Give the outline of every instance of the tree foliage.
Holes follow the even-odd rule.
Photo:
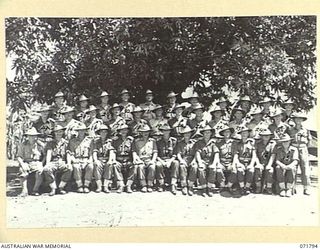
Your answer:
[[[8,100],[13,102],[37,100],[49,102],[56,91],[62,90],[68,95],[68,99],[72,104],[79,93],[86,93],[91,96],[97,96],[100,90],[108,90],[116,100],[121,88],[129,88],[136,102],[142,102],[144,90],[149,88],[155,90],[157,101],[163,100],[170,89],[181,93],[187,86],[194,86],[201,96],[204,103],[208,104],[229,90],[238,90],[243,94],[247,94],[256,100],[265,95],[276,95],[281,92],[294,99],[303,110],[310,110],[315,104],[315,80],[316,16],[274,16],[270,17],[218,17],[176,18],[6,18],[6,52],[8,57],[13,58],[13,67],[16,77],[11,81],[7,80]]]

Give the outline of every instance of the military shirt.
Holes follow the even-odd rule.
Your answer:
[[[132,135],[135,136],[136,136],[140,133],[138,133],[138,129],[143,125],[149,125],[149,122],[148,121],[144,119],[140,119],[139,121],[135,120],[134,120],[130,122],[129,122],[128,126],[130,130]]]
[[[124,140],[120,137],[112,142],[112,145],[115,150],[117,160],[121,159],[122,158],[132,158],[132,145],[134,140],[133,137],[129,136],[127,136]]]
[[[213,160],[214,154],[219,152],[218,148],[217,148],[213,139],[211,139],[206,143],[203,138],[202,140],[197,141],[194,146],[193,149],[194,154],[196,154],[198,152],[200,153],[201,159],[208,162],[212,160]]]
[[[116,119],[111,119],[108,123],[107,125],[110,127],[111,133],[113,135],[115,135],[117,131],[118,128],[122,125],[126,124],[126,122],[121,116],[117,116]]]
[[[174,154],[180,154],[182,158],[193,158],[194,156],[194,154],[193,147],[196,142],[196,140],[192,139],[191,138],[187,144],[185,141],[185,140],[178,142],[176,148],[174,150]]]
[[[75,130],[76,127],[80,124],[81,124],[81,122],[77,120],[73,119],[72,119],[68,122],[66,121],[58,122],[59,126],[60,124],[61,126],[66,128],[65,131],[65,135],[68,140],[75,136],[77,134]]]
[[[261,121],[257,123],[256,121],[252,120],[251,122],[247,124],[247,126],[250,130],[251,128],[250,137],[257,139],[261,138],[259,134],[264,130],[268,128],[268,124],[265,121],[261,120]]]
[[[169,137],[169,138],[167,141],[162,138],[158,141],[157,140],[158,156],[162,159],[168,159],[174,156],[174,150],[177,144],[177,139],[173,137]]]
[[[42,161],[44,156],[44,145],[38,141],[36,141],[32,146],[28,140],[26,141],[23,142],[23,143],[19,145],[17,156],[18,157],[22,158],[24,162],[38,161]]]
[[[239,160],[242,163],[249,164],[252,159],[253,153],[254,150],[255,152],[254,141],[251,139],[247,139],[247,141],[245,142],[241,141],[234,144],[235,150],[235,154],[238,154]]]
[[[268,164],[268,163],[276,145],[276,141],[272,140],[270,140],[266,145],[261,141],[257,142],[255,146],[256,150],[256,153],[260,163],[264,165]]]
[[[156,106],[156,104],[152,102],[148,103],[147,102],[140,105],[140,106],[144,111],[143,118],[148,121],[153,118],[155,118],[155,113],[154,115],[153,110]]]
[[[54,125],[53,124],[53,120],[51,123],[49,119],[48,120],[44,122],[41,117],[40,117],[38,121],[33,124],[33,125],[36,129],[37,131],[43,135],[47,136],[51,135],[51,134],[53,130]]]
[[[86,123],[87,126],[89,131],[89,136],[93,137],[97,137],[96,131],[98,130],[99,126],[101,126],[103,124],[103,120],[96,118],[92,119],[94,120],[88,120]]]
[[[135,108],[135,105],[133,103],[129,102],[126,104],[122,103],[118,104],[123,107],[123,108],[121,112],[121,117],[125,119],[124,120],[128,121],[132,121],[133,120],[133,116],[132,113]]]
[[[109,157],[110,152],[114,149],[112,145],[112,141],[111,139],[107,139],[104,141],[102,141],[101,137],[94,139],[93,150],[93,152],[97,152],[98,159],[99,158],[108,159]]]
[[[48,143],[46,147],[46,151],[51,150],[52,154],[51,159],[53,161],[59,159],[63,159],[61,160],[66,161],[66,154],[67,150],[68,142],[66,139],[62,138],[59,141],[55,139]]]
[[[309,130],[303,127],[302,127],[299,129],[296,128],[298,127],[292,127],[292,128],[288,130],[288,133],[293,140],[292,142],[294,146],[298,147],[308,145],[308,144],[311,140],[311,135]]]
[[[135,140],[132,147],[133,152],[136,152],[140,159],[145,160],[150,160],[155,152],[156,153],[157,153],[157,149],[156,142],[153,138],[147,138],[149,139],[145,142],[140,138],[139,138]]]
[[[69,141],[67,149],[67,153],[69,153],[72,155],[77,158],[88,158],[91,156],[93,149],[93,143],[92,138],[88,137],[86,137],[82,140],[81,141],[78,137],[74,137],[76,138],[73,138]]]
[[[235,146],[234,146],[236,142],[233,141],[235,140],[229,139],[226,142],[224,139],[216,143],[216,145],[219,150],[219,154],[220,162],[224,165],[226,165],[232,163],[235,152]]]
[[[287,151],[285,151],[284,147],[281,145],[279,145],[274,148],[275,160],[287,165],[292,163],[292,162],[296,160],[299,161],[299,154],[297,148],[291,145],[289,147]]]
[[[286,133],[288,133],[288,129],[289,129],[288,125],[282,122],[280,122],[280,124],[278,126],[275,124],[274,123],[269,126],[270,131],[273,133],[274,133],[274,137],[277,139],[281,137]]]
[[[159,131],[159,127],[160,127],[165,124],[168,124],[168,120],[165,118],[160,118],[162,119],[153,118],[155,119],[151,119],[149,122],[151,127],[154,131]]]
[[[176,103],[173,105],[169,105],[169,104],[164,107],[165,115],[165,116],[168,120],[174,118],[175,116],[174,108],[178,105]]]

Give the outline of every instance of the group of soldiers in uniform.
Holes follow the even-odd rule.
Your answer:
[[[289,98],[284,99],[280,105],[275,105],[272,98],[266,96],[256,104],[247,96],[240,96],[232,106],[227,99],[222,97],[215,101],[215,105],[208,110],[201,103],[198,94],[194,92],[187,100],[188,106],[177,103],[178,94],[171,92],[167,94],[167,101],[164,106],[154,103],[154,93],[150,90],[146,90],[146,102],[139,105],[131,103],[129,90],[122,90],[120,94],[121,103],[109,104],[109,94],[104,90],[99,97],[101,103],[97,106],[90,104],[90,99],[84,95],[78,97],[79,106],[74,107],[67,105],[64,94],[60,91],[56,94],[52,106],[45,103],[38,109],[39,119],[33,122],[24,133],[24,137],[19,146],[17,157],[20,167],[20,176],[23,189],[21,195],[28,195],[27,180],[30,173],[35,173],[35,183],[32,194],[39,195],[39,186],[45,183],[50,186],[50,196],[67,193],[66,184],[74,179],[79,193],[100,192],[110,193],[112,186],[116,186],[116,193],[132,193],[135,188],[143,192],[164,191],[168,185],[173,195],[181,191],[183,195],[193,195],[196,189],[201,195],[210,197],[222,190],[232,193],[237,192],[246,195],[252,192],[271,194],[275,193],[274,185],[278,185],[278,195],[290,197],[295,189],[297,168],[301,167],[301,177],[305,195],[310,195],[310,167],[308,157],[308,145],[310,141],[310,133],[301,123],[308,118],[301,112],[297,112],[295,103]]]

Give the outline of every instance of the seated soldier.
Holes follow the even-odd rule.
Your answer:
[[[237,179],[237,173],[234,166],[233,162],[232,162],[234,154],[234,145],[235,141],[231,137],[234,131],[234,129],[226,125],[224,125],[219,128],[219,135],[224,137],[215,144],[219,150],[219,156],[217,161],[216,174],[216,181],[220,187],[221,191],[226,187],[231,194],[233,191],[232,186],[236,183]]]
[[[40,195],[39,192],[39,188],[42,182],[42,177],[43,165],[42,161],[44,156],[44,145],[38,141],[39,134],[33,126],[32,128],[26,131],[25,134],[27,136],[27,140],[22,143],[18,149],[17,159],[20,166],[19,171],[19,175],[21,179],[22,189],[21,196],[23,197],[28,195],[27,182],[28,177],[31,173],[35,173],[35,183],[33,187],[32,195],[36,195],[36,196]]]
[[[109,126],[110,130],[110,134],[115,140],[116,138],[117,128],[122,125],[127,123],[126,122],[121,116],[121,111],[123,107],[116,103],[114,103],[110,109],[111,117],[107,124]]]
[[[289,135],[285,133],[278,141],[279,144],[274,148],[275,160],[275,164],[276,178],[280,188],[280,197],[285,197],[283,196],[291,197],[293,190],[292,190],[298,163],[299,163],[299,154],[297,148],[291,145],[291,139]]]
[[[180,133],[183,138],[178,143],[175,150],[174,149],[174,154],[177,155],[177,161],[175,160],[172,166],[172,170],[171,174],[172,180],[172,193],[176,195],[176,180],[179,179],[181,183],[182,190],[182,194],[185,195],[188,193],[191,197],[194,194],[193,189],[193,184],[195,183],[189,181],[188,185],[189,189],[188,191],[187,184],[187,180],[188,170],[192,164],[195,164],[194,160],[194,155],[192,150],[194,145],[196,141],[190,137],[194,131],[188,126],[184,126],[186,127],[181,128]]]
[[[59,125],[54,126],[54,140],[48,143],[46,149],[46,165],[43,170],[44,177],[46,182],[48,181],[51,191],[49,194],[51,196],[55,195],[56,190],[58,194],[65,194],[66,192],[65,187],[67,183],[71,178],[72,172],[72,166],[66,164],[66,153],[68,142],[67,140],[63,138],[65,128]],[[57,191],[57,185],[55,177],[57,173],[61,173],[61,180]]]
[[[178,138],[182,135],[180,135],[180,130],[186,126],[188,121],[189,120],[182,115],[183,111],[185,108],[185,106],[181,104],[177,104],[173,109],[174,113],[175,116],[168,121],[168,124],[173,128],[172,135]]]
[[[97,186],[97,188],[95,192],[99,193],[103,190],[106,194],[110,192],[109,186],[111,181],[113,170],[113,164],[115,160],[112,144],[112,140],[107,138],[109,128],[103,124],[98,127],[97,132],[100,136],[94,140],[93,151],[93,164],[94,166],[93,173]]]
[[[141,191],[146,193],[146,191],[151,192],[153,191],[153,187],[155,175],[155,167],[156,167],[155,163],[158,155],[156,143],[154,139],[149,137],[151,129],[148,125],[142,125],[138,130],[139,133],[141,133],[141,138],[136,138],[133,144],[133,149],[132,147],[133,155],[133,164],[136,165],[138,177],[142,188]]]
[[[240,132],[241,140],[234,144],[235,148],[233,162],[237,172],[237,177],[241,190],[242,194],[248,194],[251,192],[251,188],[253,180],[254,169],[254,165],[256,161],[256,154],[254,144],[254,140],[248,136],[251,130],[245,126],[242,126]]]
[[[193,148],[193,153],[195,156],[196,163],[190,166],[189,176],[188,180],[190,185],[196,181],[198,176],[198,184],[199,182],[198,188],[201,190],[202,196],[206,196],[206,191],[209,197],[213,196],[215,185],[216,169],[218,154],[219,153],[214,141],[212,138],[213,130],[209,125],[200,130],[204,138],[196,142]]]
[[[145,119],[142,119],[143,111],[143,110],[140,106],[136,106],[132,112],[133,118],[133,120],[128,123],[129,129],[130,129],[130,133],[133,137],[137,137],[139,135],[138,130],[142,125],[149,125],[149,121],[148,123]]]
[[[77,186],[77,192],[82,193],[90,193],[89,186],[93,176],[93,172],[92,151],[93,147],[92,138],[85,136],[87,128],[84,123],[81,124],[74,128],[78,135],[70,140],[67,149],[67,164],[72,165],[73,169],[73,176],[76,182]],[[84,182],[83,184],[82,177],[84,172]]]
[[[114,173],[115,179],[118,183],[118,192],[122,192],[123,187],[124,185],[124,181],[126,181],[125,187],[127,193],[132,193],[132,185],[137,171],[135,167],[132,162],[132,149],[133,137],[128,136],[129,130],[128,125],[124,124],[118,127],[118,139],[114,140],[112,144],[115,151],[116,156],[116,160],[114,164]]]
[[[271,138],[273,134],[270,130],[266,128],[259,133],[259,137],[262,140],[257,141],[255,145],[256,151],[256,162],[254,174],[254,181],[256,188],[256,193],[261,193],[264,189],[266,183],[266,187],[265,192],[268,194],[272,194],[273,175],[274,171],[273,165],[274,161],[274,157],[273,150],[276,145],[276,141]]]
[[[156,163],[156,180],[157,180],[159,184],[158,191],[162,192],[164,187],[165,169],[166,168],[170,170],[172,166],[173,162],[175,158],[173,151],[177,143],[177,139],[173,137],[170,136],[170,131],[171,133],[172,129],[168,124],[165,124],[158,128],[163,133],[162,137],[158,142],[157,140],[158,155]]]

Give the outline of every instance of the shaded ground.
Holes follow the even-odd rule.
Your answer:
[[[298,193],[290,198],[284,198],[277,196],[260,195],[253,194],[243,197],[238,196],[230,197],[229,193],[217,194],[212,198],[196,195],[192,197],[183,196],[180,192],[176,197],[169,192],[159,193],[145,193],[136,192],[132,194],[123,193],[119,194],[113,193],[109,194],[99,193],[80,194],[72,192],[64,196],[58,195],[50,197],[46,194],[39,197],[30,196],[25,198],[17,197],[7,197],[7,227],[12,228],[72,227],[105,227],[128,226],[286,226],[319,226],[319,207],[317,184],[317,168],[313,168],[312,195],[308,196],[302,195],[302,186],[298,184],[297,189]],[[19,186],[13,187],[14,181],[13,179],[8,188],[12,192],[19,193]]]

